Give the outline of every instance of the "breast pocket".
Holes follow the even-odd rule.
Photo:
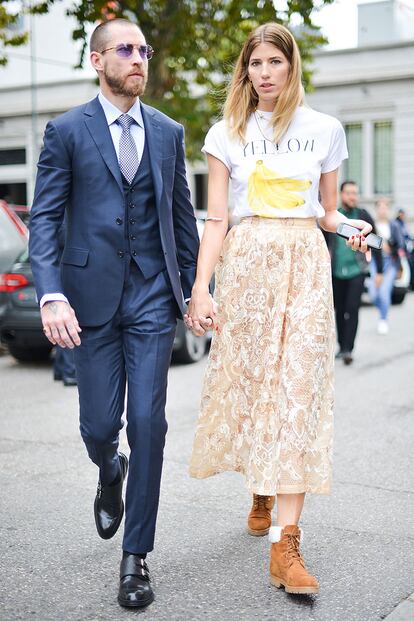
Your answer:
[[[87,265],[89,253],[89,249],[84,249],[72,247],[66,247],[63,252],[62,261],[63,264],[74,265],[74,266],[83,267]]]

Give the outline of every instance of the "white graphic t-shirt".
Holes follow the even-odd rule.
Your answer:
[[[337,119],[304,106],[299,106],[296,111],[288,129],[279,144],[275,144],[272,138],[272,128],[270,124],[271,112],[258,111],[250,117],[247,125],[244,144],[238,139],[230,138],[226,122],[222,120],[213,125],[207,134],[202,151],[214,156],[223,162],[229,170],[232,183],[234,206],[233,216],[237,218],[257,215],[271,218],[284,217],[322,217],[324,212],[318,197],[320,175],[337,169],[343,160],[348,157],[345,134],[342,126]]]

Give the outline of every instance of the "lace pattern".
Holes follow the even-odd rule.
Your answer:
[[[216,299],[219,306],[218,317],[219,331],[213,338],[202,393],[200,415],[196,431],[190,467],[190,476],[204,478],[226,470],[242,472],[251,493],[266,495],[307,492],[324,494],[330,492],[333,421],[333,371],[335,342],[330,260],[325,242],[313,219],[270,219],[253,217],[232,228],[225,240],[216,273]]]

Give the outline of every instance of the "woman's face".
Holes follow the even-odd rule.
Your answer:
[[[248,75],[257,94],[259,99],[258,108],[265,110],[273,110],[277,99],[283,90],[287,83],[290,67],[288,60],[279,48],[272,44],[268,43],[260,43],[253,51],[249,60],[248,71]]]

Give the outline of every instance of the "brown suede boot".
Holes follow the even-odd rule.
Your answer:
[[[304,562],[299,549],[301,534],[301,530],[295,525],[288,525],[283,528],[277,527],[272,527],[269,538],[272,543],[271,549],[270,566],[270,573],[271,583],[275,586],[279,588],[283,585],[286,592],[297,594],[311,594],[318,593],[319,589],[319,585],[315,577],[311,576],[306,569]]]
[[[271,523],[271,514],[275,501],[275,496],[265,496],[253,494],[253,502],[251,510],[248,517],[248,534],[255,536],[263,536],[268,534]]]

